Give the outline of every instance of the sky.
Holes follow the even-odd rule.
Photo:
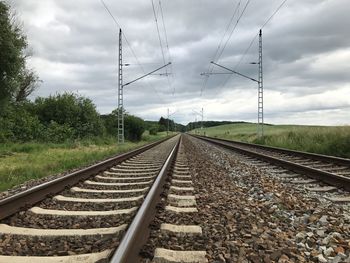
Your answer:
[[[258,75],[258,65],[250,63],[258,61],[258,31],[262,27],[264,102],[265,123],[285,124],[350,125],[350,120],[350,5],[349,0],[288,0],[268,22],[283,0],[152,0],[111,0],[103,0],[124,33],[122,44],[123,62],[131,65],[123,67],[123,83],[131,81],[169,62],[172,66],[124,87],[124,108],[130,113],[148,120],[157,120],[162,116],[166,117],[168,108],[172,119],[182,124],[201,119],[199,113],[203,107],[204,120],[257,121],[257,105],[258,87],[257,83],[234,74],[214,74],[205,76],[200,73],[229,73],[223,69],[210,65],[212,61],[256,79]],[[43,83],[31,96],[47,96],[65,92],[73,92],[90,98],[101,114],[110,113],[117,105],[118,27],[100,0],[8,0],[22,24],[28,39],[30,49],[33,54],[28,63],[38,74]],[[159,35],[157,29],[156,17],[158,23]]]

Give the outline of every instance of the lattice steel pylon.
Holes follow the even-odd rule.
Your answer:
[[[264,118],[263,99],[263,74],[262,55],[262,31],[260,28],[259,37],[259,60],[258,64],[259,68],[258,79],[258,119],[257,130],[257,134],[260,138],[264,136]]]
[[[118,134],[118,143],[124,143],[124,118],[123,97],[123,91],[122,70],[122,31],[120,28],[119,33],[119,43],[118,64],[118,112],[117,110],[118,118],[117,126]]]

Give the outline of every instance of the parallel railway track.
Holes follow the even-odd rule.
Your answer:
[[[198,138],[227,149],[243,154],[252,158],[266,162],[306,176],[323,182],[330,185],[350,191],[350,159],[341,158],[316,154],[290,150],[273,147],[259,145],[213,138],[200,136],[194,136]]]

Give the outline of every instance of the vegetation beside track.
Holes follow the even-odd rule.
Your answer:
[[[126,142],[122,145],[117,145],[116,138],[90,139],[57,144],[51,143],[32,142],[20,143],[8,143],[0,144],[0,191],[3,191],[23,183],[32,179],[38,179],[49,175],[61,173],[73,169],[85,166],[112,156],[118,154],[132,150],[146,144],[167,137],[166,132],[159,133],[156,135],[150,135],[147,130],[143,135],[141,141],[135,142]]]
[[[231,140],[236,140],[246,142],[266,145],[296,150],[316,153],[341,157],[350,158],[350,126],[314,126],[292,125],[264,125],[265,134],[264,138],[259,139],[256,135],[256,124],[243,123],[223,125],[213,127],[193,130],[190,132],[213,137]]]

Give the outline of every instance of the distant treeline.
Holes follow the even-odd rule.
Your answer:
[[[229,124],[245,123],[249,123],[250,122],[238,121],[203,121],[203,129],[204,128],[212,127],[217,126]],[[198,121],[200,122],[191,122],[186,125],[186,130],[190,131],[191,130],[195,129],[200,128],[202,127],[202,122]]]
[[[180,123],[175,123],[174,120],[169,119],[169,123],[167,118],[165,118],[161,117],[159,121],[145,121],[146,128],[147,130],[160,132],[168,130],[168,126],[169,124],[169,131],[185,132],[188,131],[202,127],[202,122],[191,122],[186,125],[178,124]],[[218,126],[227,124],[248,123],[250,122],[238,121],[203,121],[203,126],[204,128]]]

